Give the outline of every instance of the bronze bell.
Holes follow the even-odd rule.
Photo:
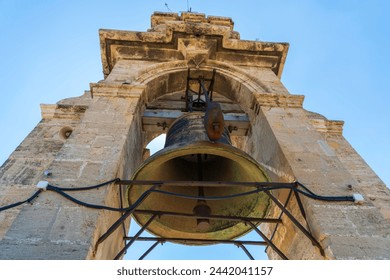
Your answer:
[[[167,132],[165,147],[147,159],[133,175],[132,180],[196,181],[241,182],[262,182],[269,181],[266,174],[255,160],[241,150],[232,146],[228,129],[224,130],[220,139],[212,142],[207,135],[204,123],[204,113],[200,112],[187,113],[173,122]],[[198,216],[220,215],[229,216],[254,217],[261,218],[265,216],[269,203],[268,197],[263,192],[251,195],[221,200],[209,200],[181,198],[157,193],[153,193],[140,205],[138,209],[194,214]],[[167,238],[202,239],[218,239],[231,240],[243,235],[253,228],[241,222],[201,218],[175,217],[162,215],[148,226],[147,231],[156,236]],[[163,186],[159,189],[179,194],[202,197],[227,196],[255,190],[249,187],[201,187],[179,186]],[[129,186],[127,194],[129,205],[133,204],[150,186],[140,186]],[[142,227],[148,220],[151,215],[139,214],[133,214],[135,219]],[[195,242],[182,242],[188,244],[202,244]]]

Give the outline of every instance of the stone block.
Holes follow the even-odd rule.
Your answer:
[[[5,162],[0,170],[0,184],[11,184],[32,185],[37,183],[38,178],[40,178],[47,164],[41,160],[29,159],[10,159]]]
[[[325,246],[327,254],[339,260],[388,260],[390,255],[390,239],[381,237],[357,237],[351,238],[348,236],[328,236],[323,242]]]

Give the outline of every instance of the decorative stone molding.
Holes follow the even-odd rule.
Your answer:
[[[87,106],[81,105],[75,105],[55,104],[41,104],[40,107],[41,107],[41,111],[42,119],[51,119],[55,118],[62,119],[66,119],[79,120],[81,117],[85,112],[87,108]]]
[[[338,135],[342,135],[343,131],[343,129],[344,121],[334,120],[329,120],[324,116],[318,113],[307,111],[307,115],[310,120],[311,124],[315,127],[318,132],[327,134]]]
[[[180,17],[177,13],[171,13],[155,12],[151,17],[151,23],[152,29],[159,25],[168,23],[171,21],[179,21],[201,23],[208,23],[214,25],[226,26],[230,28],[231,31],[233,31],[234,21],[233,23],[232,19],[227,17],[211,16],[206,17],[204,13],[199,13],[183,12]]]
[[[289,43],[276,43],[240,40],[237,32],[233,31],[233,21],[229,18],[211,16],[207,17],[203,14],[193,13],[184,13],[180,15],[172,13],[155,13],[152,17],[152,28],[147,32],[137,32],[100,29],[100,42],[104,77],[109,75],[117,61],[123,59],[162,62],[181,60],[191,61],[198,66],[207,59],[215,60],[235,65],[271,68],[280,79],[289,46]]]
[[[311,119],[311,122],[316,129],[318,131],[322,133],[333,134],[338,135],[342,135],[343,131],[343,129],[344,121],[331,120],[319,119]]]
[[[90,83],[90,90],[92,98],[95,96],[116,97],[129,98],[137,98],[141,96],[144,92],[145,88],[144,86],[139,86],[130,85],[123,83],[124,84],[116,83]]]
[[[304,95],[297,95],[275,94],[270,94],[256,93],[255,97],[261,107],[282,107],[297,108],[301,108],[303,103],[304,97]]]

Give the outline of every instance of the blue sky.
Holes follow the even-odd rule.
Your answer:
[[[322,114],[329,119],[345,121],[344,136],[383,180],[386,184],[390,186],[390,151],[389,147],[390,129],[389,105],[390,97],[388,88],[390,59],[389,54],[390,45],[389,26],[390,1],[384,0],[359,1],[353,0],[328,1],[324,0],[299,0],[293,1],[272,0],[210,1],[188,0],[192,11],[213,15],[231,17],[235,23],[235,30],[241,34],[241,39],[291,43],[285,66],[282,81],[292,94],[306,95],[304,108]],[[165,2],[173,13],[187,10],[187,1],[152,0],[148,1],[100,0],[70,1],[43,0],[39,1],[19,0],[0,0],[0,52],[2,57],[0,71],[0,101],[2,105],[0,112],[0,164],[6,160],[10,154],[41,119],[39,103],[53,104],[64,98],[82,95],[89,87],[89,83],[103,80],[98,33],[98,28],[140,31],[146,31],[150,26],[150,16],[155,11],[168,11]]]

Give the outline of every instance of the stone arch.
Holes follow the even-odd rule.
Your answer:
[[[263,121],[259,121],[258,113],[260,106],[256,99],[256,95],[272,95],[271,90],[268,85],[262,82],[260,78],[256,77],[239,67],[229,64],[213,60],[209,60],[197,68],[190,68],[194,76],[198,75],[211,76],[214,69],[216,70],[216,81],[213,90],[237,103],[248,116],[250,120],[251,127],[263,127],[268,125]],[[139,76],[133,81],[134,85],[142,85],[145,89],[142,107],[144,110],[148,103],[150,103],[166,94],[185,91],[187,77],[189,66],[185,61],[174,61],[154,64],[139,72]],[[252,132],[248,137],[237,139],[241,148],[247,152],[262,155],[271,153],[264,153],[263,148],[266,147],[253,144],[257,136],[252,139]],[[274,168],[273,166],[265,166],[272,174],[273,180],[292,180],[292,175],[282,173]],[[276,162],[286,162],[277,143],[276,137],[271,136],[275,149],[279,151],[275,154],[282,159],[273,160]],[[143,147],[146,147],[147,144],[160,134],[154,134],[145,136]],[[256,159],[262,165],[264,161],[261,156],[257,156]],[[272,133],[268,126],[268,133]],[[257,151],[252,150],[257,148]]]
[[[255,77],[241,68],[233,65],[221,62],[209,60],[197,68],[192,68],[188,66],[188,63],[181,61],[177,61],[154,64],[141,71],[138,76],[133,82],[134,85],[140,85],[145,88],[144,97],[141,102],[143,102],[141,107],[145,109],[147,105],[167,94],[171,94],[177,92],[185,92],[188,69],[190,68],[193,76],[202,75],[206,77],[211,77],[213,70],[216,70],[216,76],[214,88],[214,92],[219,93],[239,105],[242,110],[252,119],[256,101],[255,94],[260,93],[266,94],[270,92],[269,88],[259,79]],[[145,136],[143,147],[160,134],[153,133]],[[239,143],[240,147],[247,146],[243,142],[242,138],[235,137],[236,139],[235,143]]]
[[[187,72],[189,68],[193,71],[198,73],[210,75],[215,68],[217,77],[214,90],[241,104],[243,108],[247,108],[249,103],[253,103],[253,99],[249,96],[256,92],[261,93],[265,93],[269,92],[268,87],[255,77],[238,67],[218,61],[209,61],[205,64],[197,68],[191,68],[185,61],[176,61],[172,62],[162,63],[152,65],[141,71],[138,77],[133,83],[145,86],[146,102],[149,102],[165,94],[181,90],[185,91]],[[217,82],[218,78],[222,78],[222,81]],[[230,94],[227,92],[230,88]]]

